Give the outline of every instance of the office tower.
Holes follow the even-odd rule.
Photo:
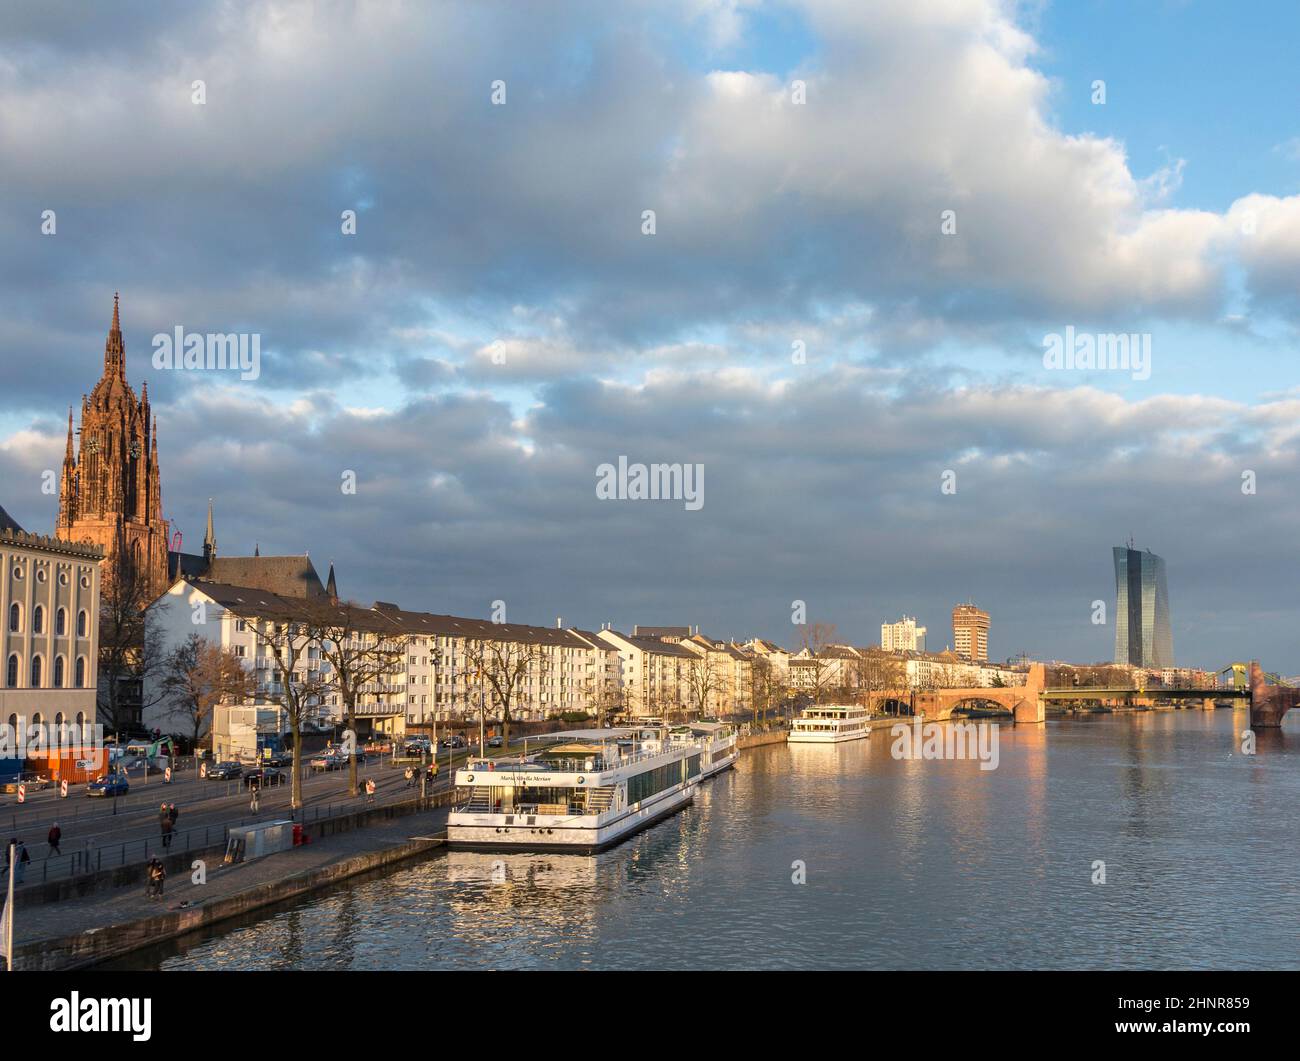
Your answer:
[[[1133,548],[1129,547],[1113,547],[1116,583],[1115,638],[1115,662],[1139,667],[1162,668],[1174,666],[1170,611],[1164,560],[1148,550],[1140,551]]]

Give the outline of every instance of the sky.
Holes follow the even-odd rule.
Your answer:
[[[1114,546],[1131,539],[1166,559],[1177,663],[1209,667],[1254,657],[1278,673],[1300,673],[1291,582],[1299,521],[1300,130],[1297,5],[1159,0],[1002,3],[997,0],[630,0],[624,3],[49,3],[11,8],[0,33],[0,501],[28,530],[52,530],[58,502],[40,484],[62,461],[67,411],[99,378],[114,292],[119,292],[130,383],[147,385],[158,418],[164,513],[197,552],[210,496],[222,555],[308,552],[323,572],[332,559],[345,597],[484,618],[503,600],[508,621],[585,626],[695,624],[712,636],[800,642],[797,609],[854,645],[878,642],[880,622],[916,615],[936,650],[951,644],[951,607],[971,600],[991,613],[990,655],[1099,662],[1113,654]],[[257,335],[258,376],[155,366],[153,337],[176,330]],[[703,503],[601,497],[601,467],[626,461],[703,466]],[[1132,336],[1150,360],[1108,369],[1052,362],[1046,351],[1064,336]]]

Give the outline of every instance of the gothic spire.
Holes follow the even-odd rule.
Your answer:
[[[334,565],[331,559],[326,588],[326,592],[328,597],[332,603],[337,603],[338,597]]]
[[[111,373],[116,375],[125,383],[125,368],[124,345],[120,324],[119,305],[119,296],[115,292],[113,317],[105,348],[105,377]]]
[[[68,417],[68,428],[65,455],[65,463],[73,461],[73,410],[70,405]]]
[[[216,542],[214,530],[213,505],[212,498],[209,499],[206,531],[203,544],[203,554],[206,561],[210,564],[216,555]]]

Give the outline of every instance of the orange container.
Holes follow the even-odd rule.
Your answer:
[[[27,769],[55,781],[67,780],[71,783],[84,783],[101,776],[106,772],[108,758],[106,748],[56,748],[27,758]]]

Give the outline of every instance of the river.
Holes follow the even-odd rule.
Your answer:
[[[716,968],[939,969],[1300,968],[1300,719],[1261,735],[1255,756],[1241,753],[1246,713],[1226,709],[1087,716],[999,730],[998,767],[984,771],[975,761],[894,760],[887,729],[867,740],[831,747],[774,745],[745,752],[737,769],[700,786],[693,808],[598,856],[446,852],[164,945],[114,963],[115,968],[217,969]]]

